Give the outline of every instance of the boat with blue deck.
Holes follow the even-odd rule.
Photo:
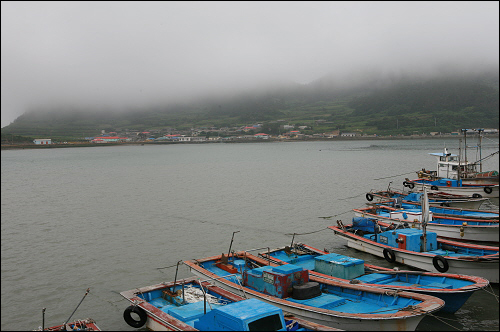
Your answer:
[[[499,221],[494,219],[467,218],[463,217],[437,215],[432,211],[439,211],[440,207],[435,207],[429,206],[429,217],[427,225],[427,230],[437,233],[438,236],[451,239],[469,241],[490,242],[494,244],[498,244],[499,238]],[[417,206],[409,204],[402,203],[398,205],[393,202],[387,201],[373,204],[367,207],[353,209],[355,217],[364,217],[373,219],[387,223],[406,224],[412,227],[420,228],[424,217],[422,210],[421,205]]]
[[[499,211],[489,210],[490,211],[484,210],[461,208],[442,206],[436,206],[430,205],[429,210],[437,217],[451,217],[471,219],[498,220],[499,218]],[[406,209],[421,209],[423,193],[412,193],[404,197],[407,199],[399,198],[401,199],[396,198],[378,202],[373,204],[379,205],[383,204],[387,205],[391,205],[394,207]]]
[[[499,248],[447,240],[437,237],[436,233],[425,229],[407,228],[400,224],[395,226],[372,219],[355,217],[351,224],[344,225],[339,219],[336,226],[330,226],[337,236],[346,240],[349,247],[384,258],[390,262],[396,262],[427,271],[478,276],[486,279],[491,283],[499,283]]]
[[[262,252],[258,254],[275,265],[294,264],[308,270],[311,275],[347,283],[358,283],[369,286],[380,287],[400,291],[416,292],[437,297],[445,301],[445,305],[440,311],[454,313],[462,306],[473,293],[488,286],[489,282],[483,278],[472,276],[414,271],[401,271],[368,264],[361,259],[324,251],[302,243],[294,243],[292,245]]]
[[[306,321],[291,315],[285,316],[280,308],[256,299],[248,299],[231,293],[198,278],[193,277],[145,287],[122,292],[120,294],[133,304],[124,311],[124,320],[131,326],[135,328],[145,327],[154,331],[246,331],[335,331],[336,329]],[[135,314],[139,316],[139,320],[134,319]]]
[[[455,195],[443,193],[428,193],[430,206],[439,206],[461,208],[476,209],[476,210],[480,208],[482,204],[489,200],[489,198],[477,197],[471,197],[464,195]],[[421,203],[420,193],[404,192],[390,189],[379,191],[372,190],[365,195],[367,200],[370,202],[376,199],[376,201],[383,201],[400,198],[403,203]]]
[[[184,261],[194,274],[206,279],[211,279],[218,286],[236,294],[244,294],[250,298],[255,298],[277,306],[283,310],[303,319],[332,327],[348,330],[380,331],[385,330],[414,330],[425,315],[440,310],[444,305],[444,301],[435,297],[421,294],[406,292],[396,292],[381,288],[370,287],[354,284],[348,284],[309,275],[309,271],[299,266],[291,264],[279,266],[270,266],[266,260],[243,251],[226,256],[224,254],[195,260]]]

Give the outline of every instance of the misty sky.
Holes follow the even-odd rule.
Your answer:
[[[130,108],[153,103],[186,100],[198,96],[228,94],[257,86],[286,81],[307,83],[329,73],[343,78],[358,70],[374,70],[382,72],[431,72],[445,65],[454,65],[467,69],[499,64],[499,2],[260,2],[41,2],[1,1],[1,127],[6,126],[25,111],[47,105],[80,105],[93,108]]]

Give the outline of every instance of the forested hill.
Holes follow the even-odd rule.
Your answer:
[[[428,79],[368,80],[349,86],[335,83],[327,77],[306,85],[293,84],[266,90],[249,92],[230,98],[221,98],[189,104],[160,106],[123,111],[72,109],[62,107],[28,112],[18,118],[10,125],[2,129],[2,134],[55,137],[77,137],[98,135],[102,130],[119,132],[129,130],[159,130],[170,128],[180,130],[209,127],[234,127],[262,123],[267,124],[268,131],[276,130],[277,124],[309,125],[308,133],[326,132],[338,129],[342,131],[357,131],[367,134],[387,135],[454,131],[461,128],[499,128],[499,83],[498,70],[486,74],[463,76],[459,75]]]

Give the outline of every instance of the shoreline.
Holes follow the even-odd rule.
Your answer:
[[[99,143],[79,143],[57,144],[40,145],[23,143],[15,144],[1,144],[1,150],[37,149],[65,148],[78,147],[124,146],[129,145],[160,145],[183,144],[206,144],[227,143],[231,144],[240,143],[261,143],[282,142],[286,143],[301,142],[324,141],[357,141],[394,140],[408,140],[431,139],[439,139],[462,138],[463,136],[442,135],[438,136],[400,136],[368,137],[364,136],[360,137],[346,137],[324,138],[291,139],[238,139],[223,141],[182,142],[145,142],[141,141],[137,142],[121,142]],[[499,135],[495,134],[487,135],[488,138],[499,138]],[[469,136],[473,138],[477,136]]]

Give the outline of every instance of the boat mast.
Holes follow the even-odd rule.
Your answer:
[[[480,172],[482,172],[482,136],[481,131],[483,131],[485,130],[481,128],[477,129],[477,130],[479,134],[479,160]]]
[[[462,129],[462,130],[464,133],[464,156],[465,166],[464,165],[465,176],[463,177],[467,177],[468,176],[467,171],[468,160],[467,159],[467,134],[468,129]]]
[[[421,204],[422,210],[422,223],[421,221],[423,232],[423,247],[422,252],[425,252],[427,247],[426,227],[429,220],[429,203],[427,191],[425,185],[423,189],[422,202],[422,206]]]
[[[461,149],[462,144],[462,140],[460,137],[459,142],[459,147],[458,164],[458,169],[457,180],[460,180],[461,178],[461,169],[462,151],[462,147]]]

